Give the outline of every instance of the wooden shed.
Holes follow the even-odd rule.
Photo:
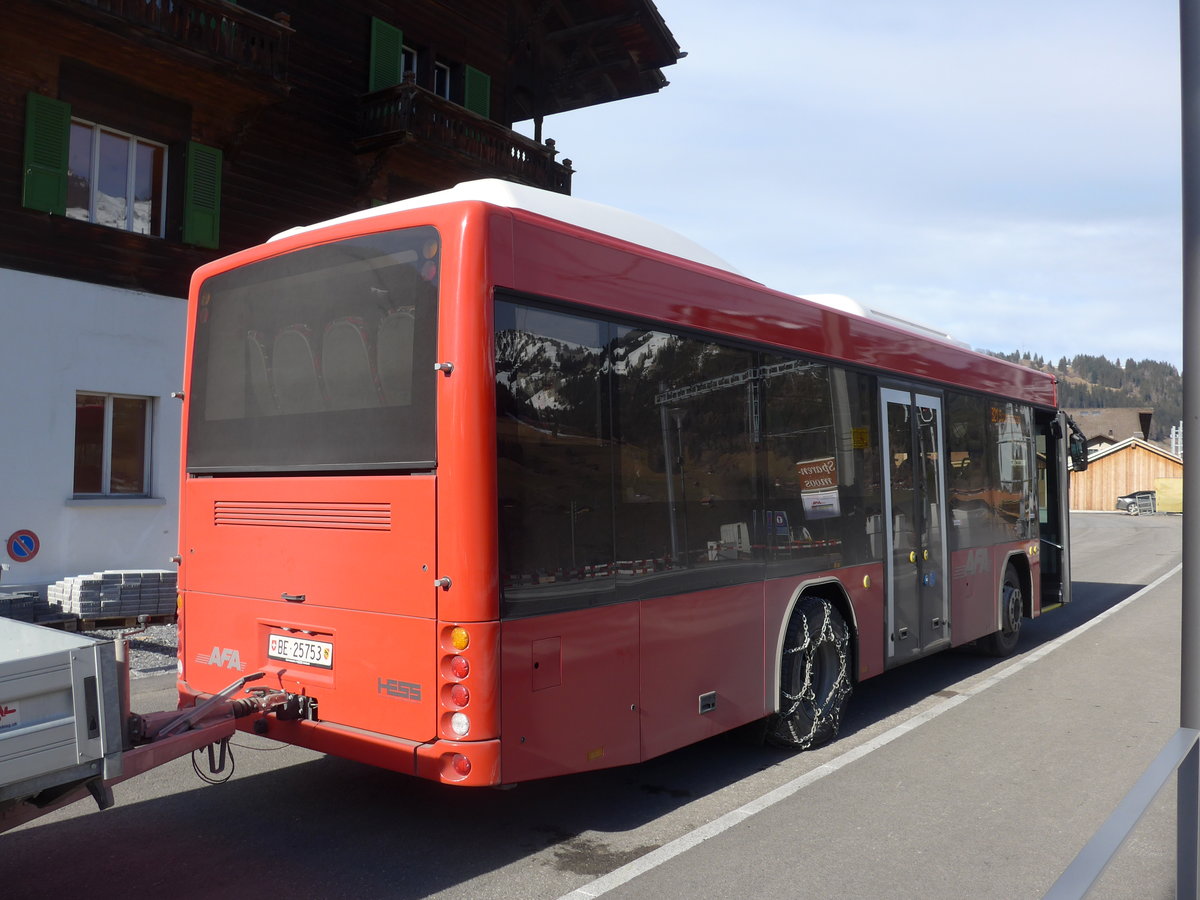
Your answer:
[[[1157,480],[1182,478],[1183,460],[1164,449],[1134,436],[1121,441],[1093,454],[1085,471],[1071,473],[1071,510],[1114,510],[1118,497],[1140,491],[1155,491]]]

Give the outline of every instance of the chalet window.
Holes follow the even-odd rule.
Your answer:
[[[70,127],[66,209],[67,217],[141,234],[162,237],[164,232],[164,213],[167,171],[166,146],[78,119],[72,119]]]
[[[438,62],[434,66],[434,93],[443,98],[449,100],[451,93],[451,72],[450,68],[447,64]]]
[[[165,237],[167,196],[183,197],[183,242],[215,249],[219,245],[222,151],[196,142],[187,142],[183,190],[172,189],[167,179],[168,146],[104,124],[73,116],[70,103],[34,93],[27,95],[22,204],[26,208],[158,237]]]
[[[119,496],[146,496],[149,492],[149,457],[152,398],[79,392],[76,396],[74,456],[74,495]]]
[[[371,25],[368,88],[371,93],[401,84],[405,73],[418,73],[418,52],[404,43],[402,30],[378,18],[372,18]],[[452,88],[452,71],[450,65],[436,61],[433,66],[433,92],[439,96],[459,103],[469,110],[490,119],[491,79],[489,75],[468,65],[456,66],[460,73],[457,86]]]

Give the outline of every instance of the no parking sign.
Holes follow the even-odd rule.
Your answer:
[[[7,539],[7,551],[10,558],[17,562],[26,562],[32,560],[37,554],[40,548],[40,541],[35,533],[26,529],[22,529],[15,532]]]

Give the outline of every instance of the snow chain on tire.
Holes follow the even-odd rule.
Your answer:
[[[838,734],[841,715],[852,689],[850,668],[849,631],[844,620],[829,601],[816,597],[805,597],[800,600],[789,624],[781,661],[780,711],[772,720],[769,736],[773,742],[799,749],[810,749],[826,743]]]

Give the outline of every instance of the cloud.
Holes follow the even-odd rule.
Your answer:
[[[716,0],[658,0],[659,9],[688,56],[665,72],[672,83],[659,94],[577,111],[548,119],[544,129],[576,163],[575,194],[631,210],[687,234],[773,288],[847,293],[870,305],[910,311],[978,346],[1029,349],[1050,357],[1084,352],[1180,361],[1179,119],[1177,5],[1167,0],[963,3],[958,0],[856,0],[742,0],[736,19]]]

